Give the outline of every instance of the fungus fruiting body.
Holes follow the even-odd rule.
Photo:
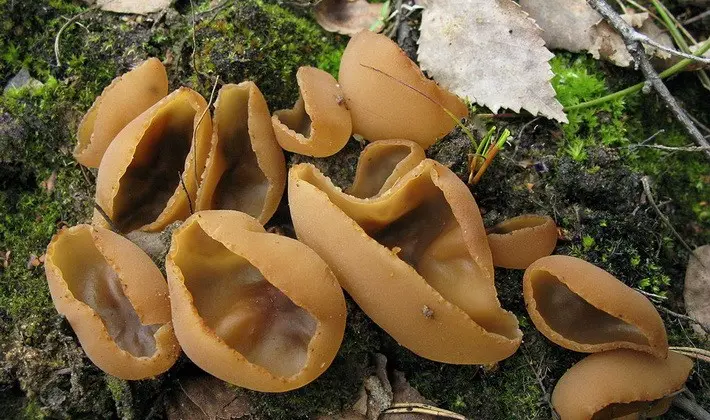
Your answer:
[[[311,67],[301,67],[297,72],[297,79],[300,92],[300,96],[292,109],[276,111],[272,120],[277,141],[285,150],[309,156],[320,157],[331,156],[343,148],[349,139],[352,132],[351,116],[345,104],[343,94],[336,80],[327,72]]]
[[[345,194],[311,164],[302,164],[292,167],[289,174],[289,202],[294,226],[299,239],[312,248],[330,265],[342,286],[366,313],[401,344],[421,356],[438,361],[461,364],[490,363],[506,358],[515,352],[522,337],[515,316],[500,307],[494,286],[492,261],[479,211],[468,189],[452,171],[428,158],[403,175],[389,188],[372,197],[361,198]],[[402,148],[402,141],[395,141],[388,146],[397,149]]]
[[[569,369],[558,382],[552,394],[551,401],[554,408],[562,420],[600,420],[618,418],[648,418],[662,415],[669,407],[673,394],[683,388],[693,366],[692,359],[671,351],[666,359],[660,359],[647,354],[629,350],[614,350],[589,355]]]
[[[283,152],[276,141],[271,124],[271,118],[266,101],[254,82],[244,82],[238,85],[228,84],[221,88],[215,103],[212,142],[203,178],[197,196],[197,210],[220,209],[238,210],[258,219],[262,224],[267,222],[275,212],[285,189],[286,175],[286,167]]]
[[[525,269],[533,262],[553,252],[557,241],[557,228],[554,222],[550,217],[534,215],[523,215],[508,219],[488,229],[488,242],[492,253],[494,266],[516,269]]]
[[[666,357],[668,350],[666,332],[662,320],[650,301],[599,267],[577,258],[566,256],[554,255],[539,259],[528,267],[524,275],[523,289],[527,310],[536,326],[548,339],[568,349],[583,352],[595,352],[620,348],[632,349],[648,353],[658,357]]]
[[[266,232],[257,220],[243,213],[226,210],[198,211],[175,231],[166,263],[172,307],[172,317],[178,339],[188,357],[204,370],[221,379],[236,385],[259,391],[274,392],[287,391],[303,386],[317,377],[329,367],[342,341],[346,317],[344,296],[332,272],[316,253],[298,241]]]
[[[453,129],[459,119],[468,115],[468,108],[457,96],[441,88],[433,81],[426,78],[416,64],[392,41],[388,37],[368,31],[361,31],[350,40],[344,52],[341,62],[338,80],[345,95],[345,99],[352,118],[353,132],[361,135],[369,141],[400,138],[414,141],[426,148]]]
[[[166,71],[162,63],[156,58],[150,58],[139,65],[134,69],[116,78],[102,93],[95,101],[80,123],[77,134],[78,142],[74,151],[74,155],[78,162],[87,167],[98,167],[106,150],[116,135],[132,120],[168,94],[168,80]]]
[[[96,202],[121,232],[127,232],[138,229],[157,232],[176,220],[182,220],[189,216],[190,202],[194,200],[208,154],[212,132],[211,119],[203,115],[207,107],[205,99],[195,91],[184,87],[175,91],[154,105],[127,125],[116,137],[107,150],[98,171],[96,191]],[[94,223],[106,227],[106,222],[99,212],[94,213]]]
[[[126,238],[105,229],[88,225],[79,225],[59,232],[48,245],[45,269],[51,294],[58,312],[65,316],[71,325],[88,357],[100,368],[110,374],[123,379],[142,379],[155,376],[169,369],[179,356],[180,349],[172,328],[167,284],[159,269],[146,254]]]

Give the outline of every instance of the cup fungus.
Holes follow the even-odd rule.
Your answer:
[[[180,349],[172,327],[167,284],[159,269],[146,254],[126,238],[105,229],[83,224],[64,230],[54,236],[47,250],[45,269],[51,295],[58,312],[67,318],[87,355],[99,368],[116,377],[129,380],[149,378],[166,371],[173,365],[180,353]]]
[[[439,163],[428,159],[422,161],[387,189],[372,197],[356,197],[344,193],[311,164],[302,164],[292,167],[289,174],[289,202],[294,226],[299,239],[316,251],[332,268],[341,284],[368,315],[400,343],[422,357],[437,361],[460,364],[491,363],[505,358],[516,352],[522,336],[515,316],[500,307],[494,286],[492,261],[478,207],[468,189],[455,174]],[[366,155],[376,152],[392,156],[392,150],[403,152],[403,141],[387,142],[367,150]],[[365,161],[361,157],[358,170],[361,177],[371,177],[364,173]],[[412,141],[409,148],[417,148]],[[370,191],[378,190],[376,184]]]
[[[343,94],[336,80],[327,72],[311,67],[300,67],[297,72],[297,80],[300,92],[300,96],[292,109],[276,111],[272,119],[273,127],[278,143],[287,151],[315,157],[325,157],[333,155],[342,149],[349,139],[352,132],[351,118],[343,98]]]
[[[361,135],[370,141],[399,138],[414,140],[426,149],[439,138],[451,131],[459,119],[468,115],[468,108],[457,96],[441,88],[433,81],[426,78],[418,67],[395,43],[385,36],[364,30],[352,37],[343,53],[339,73],[339,79],[352,119],[353,132]]]
[[[550,217],[534,215],[521,215],[504,221],[487,230],[488,234],[488,241],[493,258],[493,262],[495,266],[514,269],[525,269],[536,260],[549,255],[553,252],[557,241],[557,226]]]
[[[394,183],[426,158],[424,151],[417,143],[405,140],[387,140],[368,144],[361,153],[354,180],[348,194],[360,198],[370,198],[390,189]]]
[[[550,340],[566,348],[581,352],[596,352],[621,348],[635,349],[664,359],[668,352],[666,332],[661,318],[651,303],[644,296],[630,288],[604,270],[578,258],[557,255],[540,258],[529,266],[524,274],[523,289],[527,310],[537,328]]]
[[[247,81],[238,85],[228,84],[222,87],[215,102],[212,141],[202,182],[197,195],[197,210],[220,209],[228,209],[244,212],[258,219],[262,224],[267,222],[275,212],[285,189],[286,175],[286,167],[283,152],[276,141],[271,124],[271,117],[265,99],[254,82]]]
[[[283,392],[303,386],[322,374],[333,360],[343,338],[346,314],[344,297],[331,270],[310,248],[295,240],[266,232],[257,220],[243,213],[227,210],[198,211],[174,232],[170,251],[166,261],[175,332],[187,356],[202,369],[223,380],[242,387],[265,392]]]
[[[98,171],[96,191],[96,201],[120,232],[128,232],[134,230],[157,231],[177,220],[182,220],[189,215],[189,196],[194,198],[209,150],[212,131],[211,119],[203,114],[207,108],[206,100],[198,93],[188,88],[182,87],[161,100],[131,122],[119,133],[106,151]],[[93,219],[95,225],[106,227],[106,222],[98,210]]]
[[[618,418],[648,418],[662,415],[669,408],[673,395],[682,388],[688,377],[693,365],[691,359],[671,351],[665,360],[631,350],[614,350],[589,355],[569,369],[558,382],[552,394],[551,401],[555,410],[563,420],[598,420]]]
[[[166,70],[160,60],[151,57],[132,70],[116,78],[112,82],[95,101],[80,123],[77,136],[78,142],[73,153],[77,161],[86,167],[98,167],[107,148],[116,135],[131,121],[168,94],[168,82]]]

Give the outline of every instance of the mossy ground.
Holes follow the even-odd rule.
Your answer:
[[[322,32],[301,8],[289,9],[274,3],[245,0],[211,13],[209,1],[195,1],[195,50],[191,35],[193,16],[189,1],[180,1],[159,22],[90,11],[63,32],[59,48],[62,67],[57,66],[53,48],[54,36],[68,18],[86,9],[84,5],[63,0],[25,1],[0,0],[0,86],[24,66],[44,86],[8,92],[0,100],[0,309],[0,418],[146,418],[163,416],[163,398],[178,386],[179,373],[191,363],[184,358],[159,380],[128,383],[103,374],[86,359],[67,323],[54,312],[41,265],[34,267],[56,229],[86,220],[91,208],[94,173],[80,169],[71,156],[78,120],[111,79],[152,54],[166,60],[172,88],[185,83],[208,96],[217,74],[224,83],[255,79],[273,110],[290,106],[297,96],[295,72],[300,65],[313,65],[335,73],[346,39]],[[495,121],[498,126],[508,126],[517,138],[503,152],[474,191],[487,225],[524,212],[547,213],[556,219],[564,235],[556,252],[581,256],[609,270],[631,286],[668,297],[663,306],[682,313],[682,281],[688,254],[641,196],[640,176],[650,176],[657,203],[691,247],[710,242],[710,166],[701,154],[666,152],[634,146],[661,129],[666,130],[654,140],[666,145],[683,145],[690,141],[653,95],[638,95],[569,116],[572,123],[563,127],[541,120],[517,134],[529,118]],[[518,353],[493,368],[451,366],[427,361],[400,347],[351,303],[344,344],[332,367],[318,380],[299,391],[278,395],[250,393],[257,418],[307,418],[337,411],[354,401],[373,352],[385,353],[392,368],[403,371],[414,387],[440,406],[480,419],[550,418],[545,398],[564,371],[582,356],[553,345],[536,331],[525,311],[520,287],[522,272],[497,269],[496,280],[502,305],[518,315],[526,339]],[[564,105],[585,101],[636,81],[636,74],[577,55],[559,53],[553,62],[556,88]],[[469,140],[456,131],[428,152],[465,178]],[[710,110],[702,107],[702,86],[685,74],[669,84],[697,119],[709,121]],[[352,175],[360,145],[354,142],[339,156],[319,163],[341,183]],[[693,335],[689,325],[664,314],[671,344],[708,346]],[[702,404],[710,405],[710,374],[698,368],[688,385]],[[287,223],[287,213],[281,209],[274,223]],[[55,172],[54,188],[45,188]]]

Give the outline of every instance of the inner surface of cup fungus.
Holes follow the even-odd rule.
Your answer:
[[[693,366],[692,360],[675,352],[670,352],[665,360],[631,350],[622,349],[597,353],[588,356],[570,368],[557,383],[551,397],[553,407],[563,420],[597,420],[617,418],[627,415],[636,414],[635,419],[642,413],[647,417],[661,416],[669,407],[672,395],[683,387]]]
[[[426,158],[424,151],[416,142],[404,140],[388,140],[368,144],[361,153],[354,180],[348,194],[358,198],[370,198],[390,189],[394,183]]]
[[[127,232],[138,229],[149,231],[158,231],[174,221],[186,218],[189,214],[189,202],[186,193],[194,200],[208,154],[212,129],[211,119],[202,113],[208,108],[205,100],[198,92],[182,87],[164,98],[135,119],[118,134],[105,153],[97,176],[96,201],[120,232]],[[94,224],[106,227],[106,222],[98,210],[94,215]]]
[[[123,379],[141,379],[158,375],[172,366],[180,352],[171,322],[167,285],[159,269],[146,254],[126,238],[105,229],[88,225],[79,225],[62,231],[55,236],[48,247],[45,268],[51,294],[57,310],[68,319],[88,357],[100,368],[110,374]]]
[[[435,82],[426,78],[416,64],[388,37],[365,30],[360,32],[351,38],[343,54],[338,77],[352,118],[353,132],[370,141],[399,138],[412,140],[427,148],[454,128],[458,120],[468,115],[468,109],[464,102],[455,95],[438,86]],[[448,115],[447,110],[454,116]]]
[[[292,109],[276,111],[272,119],[273,127],[278,143],[286,150],[308,156],[321,157],[331,156],[341,150],[349,139],[352,132],[352,127],[350,113],[345,104],[343,93],[334,77],[325,71],[310,67],[300,67],[297,72],[297,80],[300,92],[300,96]]]
[[[557,255],[540,258],[529,266],[524,275],[523,289],[527,310],[537,328],[550,340],[568,349],[583,352],[595,352],[620,348],[627,348],[645,352],[658,357],[666,357],[668,350],[666,332],[661,318],[651,303],[644,296],[630,288],[604,270],[578,258]]]
[[[176,334],[187,356],[201,368],[215,376],[236,385],[259,391],[280,392],[301,387],[319,376],[331,363],[343,339],[346,311],[344,297],[331,270],[311,249],[296,240],[265,232],[259,222],[244,213],[225,210],[196,212],[175,232],[166,263]]]
[[[438,361],[461,364],[490,363],[509,357],[520,344],[521,336],[516,317],[499,306],[493,281],[493,266],[478,208],[468,189],[455,174],[439,163],[426,159],[402,176],[388,189],[372,197],[359,198],[344,193],[311,164],[302,164],[292,167],[289,176],[289,202],[294,226],[299,239],[315,250],[332,268],[341,284],[369,316],[401,344],[421,356]],[[376,150],[389,155],[401,150],[403,141],[383,142]],[[394,152],[384,151],[388,143]],[[419,147],[409,142],[412,148]]]
[[[557,227],[554,221],[549,217],[529,214],[515,217],[506,220],[488,229],[488,242],[492,253],[494,266],[515,269],[525,269],[532,263],[538,259],[551,254],[554,250],[557,240]]]
[[[227,209],[241,211],[258,219],[262,224],[267,222],[275,212],[285,189],[286,177],[285,159],[281,148],[276,141],[271,123],[271,117],[265,99],[254,82],[247,81],[239,84],[226,84],[220,89],[215,105],[211,146],[202,183],[198,192],[197,209],[201,210],[214,209]]]
[[[77,161],[86,167],[98,167],[107,148],[116,135],[132,120],[168,94],[168,80],[165,68],[158,58],[150,58],[140,64],[132,70],[116,78],[112,82],[95,101],[80,123],[77,135],[78,142],[73,153]]]

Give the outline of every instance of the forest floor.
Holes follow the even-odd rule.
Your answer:
[[[302,6],[255,0],[240,0],[215,10],[209,1],[196,1],[194,15],[189,2],[181,0],[159,17],[137,17],[90,10],[62,31],[55,56],[55,37],[67,20],[88,9],[83,3],[64,0],[19,1],[0,0],[0,88],[24,68],[37,82],[3,92],[0,103],[0,418],[174,418],[187,393],[184,385],[202,375],[184,356],[169,372],[154,380],[127,382],[105,375],[85,357],[68,323],[57,314],[51,302],[42,265],[43,253],[52,235],[62,226],[82,223],[90,218],[95,173],[81,168],[71,155],[78,123],[95,98],[112,79],[151,55],[166,63],[172,89],[185,84],[208,98],[216,75],[225,82],[256,81],[272,110],[290,107],[298,95],[294,74],[300,65],[313,65],[335,74],[347,37],[325,33]],[[510,129],[514,137],[473,191],[487,227],[515,214],[534,213],[551,215],[562,230],[556,253],[579,256],[609,271],[630,286],[664,297],[657,305],[683,314],[683,280],[689,254],[648,202],[640,180],[647,175],[656,202],[683,239],[692,247],[710,243],[710,163],[704,153],[669,151],[637,146],[660,130],[655,142],[672,147],[692,143],[655,94],[639,94],[569,114],[570,124],[563,125],[526,115],[476,117],[470,125],[478,131],[494,125]],[[447,365],[422,359],[396,343],[348,301],[348,324],[342,348],[329,370],[309,386],[285,394],[265,394],[230,389],[243,403],[242,418],[297,419],[337,413],[354,403],[378,353],[387,357],[389,370],[402,372],[410,384],[435,405],[477,419],[550,418],[550,409],[546,401],[560,375],[583,356],[552,344],[536,330],[527,314],[522,296],[522,271],[496,269],[496,284],[502,306],[518,315],[525,340],[516,354],[493,367]],[[581,55],[558,52],[552,62],[558,99],[567,106],[609,93],[642,80],[640,75]],[[693,75],[682,74],[667,82],[670,89],[694,117],[710,126],[708,94]],[[427,152],[466,180],[470,141],[457,129]],[[343,151],[330,158],[316,160],[316,164],[344,188],[351,180],[362,145],[353,139]],[[710,348],[685,321],[662,311],[671,345]],[[701,406],[710,407],[710,367],[697,363],[687,385]],[[411,56],[417,34],[416,14],[399,42]],[[288,233],[290,220],[284,202],[268,226],[280,226]],[[667,418],[687,418],[673,407]],[[306,160],[302,156],[289,155],[288,163]]]

